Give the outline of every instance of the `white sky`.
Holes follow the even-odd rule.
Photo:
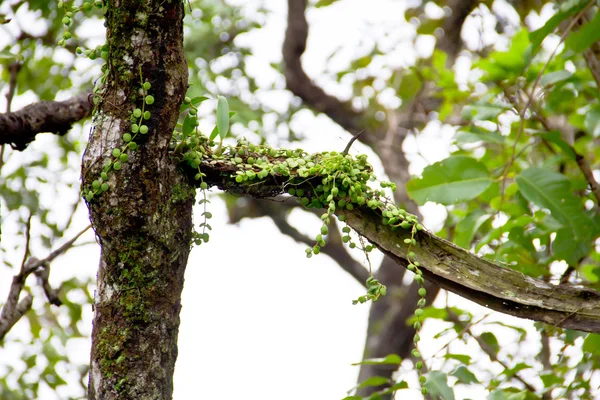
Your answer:
[[[242,221],[238,226],[228,225],[225,206],[216,196],[212,196],[209,210],[214,214],[210,243],[193,249],[187,267],[179,341],[179,354],[175,375],[175,399],[215,398],[230,399],[241,398],[271,400],[340,399],[355,385],[359,369],[350,364],[361,360],[367,324],[368,305],[353,306],[350,301],[364,293],[364,289],[325,255],[306,259],[303,246],[280,234],[268,218]],[[326,65],[325,59],[341,44],[356,41],[364,34],[365,24],[403,24],[403,2],[388,0],[370,1],[368,8],[363,0],[346,0],[334,6],[309,13],[310,33],[307,52],[303,59],[307,72],[332,92],[343,96],[348,89],[319,78]],[[279,61],[287,11],[283,0],[273,0],[266,3],[272,11],[265,28],[251,37],[239,39],[254,43],[254,56],[248,67],[256,71],[267,71],[269,62]],[[419,134],[419,143],[411,138],[407,144],[413,173],[419,173],[425,165],[446,157],[452,131],[434,124]],[[56,284],[73,276],[95,276],[99,251],[95,244],[73,249],[52,264],[52,281]],[[347,134],[326,118],[307,116],[298,123],[310,139],[301,146],[311,152],[340,148],[347,142]],[[433,336],[447,325],[427,323],[422,335],[422,351],[426,358],[436,352],[454,335],[448,335],[434,341]],[[69,341],[67,351],[74,361],[89,362],[89,341],[80,339]],[[426,226],[435,229],[446,214],[443,207],[430,203],[423,208]],[[56,138],[41,134],[22,157],[34,156],[36,151],[51,151]],[[319,225],[318,219],[294,213],[292,219],[303,224],[298,228],[313,236]],[[0,348],[0,374],[3,360],[19,356],[22,346],[8,338],[6,348]],[[333,67],[343,68],[347,59],[362,51],[349,46],[333,58]],[[2,267],[0,271],[0,299],[5,299],[13,272]],[[72,230],[64,236],[68,238],[87,224],[87,210],[82,205]],[[470,353],[484,364],[489,361],[472,347],[455,343],[456,353]],[[469,307],[479,316],[488,311],[452,295],[451,303]],[[77,193],[68,192],[60,197],[45,200],[60,205],[72,202]],[[11,220],[3,224],[3,240],[8,240],[18,227]],[[509,331],[500,330],[499,341],[508,348],[516,339]],[[28,334],[27,322],[23,319],[11,333],[12,338]],[[540,347],[533,334],[524,356],[533,357]],[[423,398],[415,389],[398,393],[398,398],[409,400]],[[87,306],[82,325],[84,332],[91,332],[91,308]],[[499,319],[531,328],[532,324],[496,314],[491,320]],[[411,46],[396,49],[395,56],[416,57]],[[26,95],[15,99],[13,110],[32,102],[32,97]],[[407,372],[402,375],[416,388],[415,373]],[[472,390],[467,395],[473,398],[483,398],[487,392]],[[56,395],[42,390],[40,399],[55,399]],[[467,392],[456,389],[457,399],[465,398]],[[357,152],[369,152],[358,144],[352,148]],[[81,241],[94,241],[89,231]],[[78,177],[64,175],[56,178],[74,180]],[[381,172],[381,165],[372,157],[377,170]],[[57,397],[64,397],[67,392],[61,391]],[[439,142],[440,146],[422,145]],[[358,250],[354,256],[362,260]]]

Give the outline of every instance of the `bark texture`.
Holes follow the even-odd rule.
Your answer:
[[[88,398],[93,399],[168,399],[172,397],[174,364],[177,356],[177,339],[184,272],[190,248],[192,222],[191,215],[195,191],[178,169],[176,163],[168,154],[170,140],[187,86],[187,64],[184,57],[182,20],[185,4],[179,0],[110,0],[106,15],[108,54],[108,71],[102,89],[95,130],[91,135],[83,160],[82,173],[84,194],[92,188],[92,182],[98,179],[106,162],[115,159],[111,154],[114,148],[124,150],[123,134],[131,131],[131,111],[143,104],[142,80],[147,80],[152,86],[149,91],[156,101],[144,108],[151,112],[151,118],[145,122],[149,128],[148,133],[134,137],[140,148],[127,151],[129,158],[119,170],[111,169],[108,173],[109,189],[88,203],[92,223],[101,247],[101,256],[94,305],[94,321]]]
[[[69,99],[65,101],[43,101],[29,105],[18,111],[0,114],[0,145],[5,144],[9,144],[15,149],[20,150],[24,150],[29,143],[33,141],[38,133],[46,132],[50,132],[63,135],[69,131],[73,124],[89,116],[92,111],[92,104],[88,97],[91,95],[86,93]]]

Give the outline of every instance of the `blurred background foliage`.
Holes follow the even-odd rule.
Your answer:
[[[303,63],[312,81],[338,100],[350,127],[367,131],[361,151],[369,151],[379,171],[398,183],[396,199],[415,212],[421,212],[441,237],[523,273],[553,283],[574,283],[600,289],[598,195],[590,185],[590,176],[598,176],[600,121],[599,87],[600,39],[598,4],[594,1],[489,0],[483,1],[401,1],[401,13],[376,24],[365,21],[355,27],[359,40],[337,41],[317,63]],[[280,49],[261,49],[260,34],[277,16],[282,4],[201,0],[186,3],[185,49],[190,68],[189,97],[226,95],[234,115],[231,135],[277,146],[320,148],[327,139],[342,149],[350,135],[331,123],[336,117],[294,90],[287,77]],[[600,337],[538,324],[511,325],[439,299],[426,313],[430,325],[438,323],[437,338],[477,347],[482,356],[475,359],[449,345],[435,355],[423,352],[431,371],[428,384],[433,397],[454,398],[456,388],[483,387],[490,399],[593,398],[599,395]],[[86,213],[79,197],[79,167],[90,126],[84,121],[64,136],[40,135],[23,153],[2,147],[0,189],[2,210],[1,275],[3,284],[11,279],[27,251],[41,258],[82,228],[71,224]],[[92,48],[103,43],[102,8],[75,14],[70,30],[74,37],[62,48],[56,44],[65,31],[56,1],[8,1],[0,9],[7,21],[0,28],[0,89],[6,98],[3,112],[40,100],[60,100],[90,90],[102,62],[77,55],[77,47]],[[87,383],[85,357],[75,360],[67,355],[66,347],[89,336],[93,279],[74,272],[72,276],[53,283],[61,287],[62,308],[50,306],[32,277],[26,289],[34,295],[34,308],[4,340],[0,368],[0,399],[33,399],[54,391],[62,398],[82,398]],[[393,352],[409,359],[408,345],[389,341],[375,348],[368,342],[387,337],[404,337],[410,346],[413,331],[394,319],[399,303],[413,302],[402,272],[387,273],[384,260],[378,278],[392,289],[378,311],[372,310],[364,357],[382,357]],[[398,363],[361,365],[361,382],[374,374],[384,379],[367,381],[347,398],[389,398],[390,386],[402,390],[405,374],[394,375]],[[291,210],[265,208],[253,201],[220,194],[226,201],[232,223],[248,217],[271,216],[282,232],[302,242],[286,222]],[[323,13],[344,15],[347,0],[312,0],[306,9],[310,30]],[[214,126],[214,101],[200,106],[202,132],[208,135]],[[496,335],[515,334],[515,349],[501,350]],[[305,128],[324,114],[332,118],[321,126],[331,130],[315,132]],[[329,38],[309,36],[306,58]],[[401,315],[403,322],[415,307],[412,303]],[[536,342],[535,355],[522,349]],[[346,254],[342,242],[330,244]]]

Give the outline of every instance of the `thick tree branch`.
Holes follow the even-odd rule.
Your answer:
[[[591,332],[600,332],[600,293],[585,287],[569,285],[553,285],[538,279],[529,277],[517,271],[481,258],[423,229],[416,238],[419,245],[415,248],[416,258],[421,264],[425,278],[452,292],[486,307],[506,314],[547,323],[555,326]],[[403,241],[410,238],[410,232],[402,230],[392,231],[389,226],[382,224],[382,214],[362,206],[351,211],[342,211],[349,225],[402,267],[407,265],[407,245]],[[268,176],[264,183],[251,185],[237,184],[232,176],[237,168],[225,160],[215,162],[206,160],[201,165],[201,169],[206,175],[205,182],[236,194],[264,198],[284,193],[283,183],[290,178],[278,176]],[[310,191],[311,187],[307,182],[306,190]],[[190,175],[196,174],[190,170]]]
[[[89,98],[91,94],[85,93],[63,101],[42,101],[29,105],[18,111],[0,114],[0,144],[10,144],[14,149],[23,150],[35,139],[36,134],[44,132],[50,132],[63,135],[70,130],[73,124],[87,117],[91,114],[93,106]]]
[[[325,114],[342,127],[353,134],[356,134],[364,128],[364,114],[354,110],[350,103],[341,101],[337,98],[326,93],[310,79],[303,69],[301,62],[301,57],[305,50],[308,33],[308,25],[305,14],[307,0],[288,0],[288,13],[287,26],[283,48],[283,56],[285,67],[285,76],[288,89],[317,111]],[[361,141],[371,147],[375,145],[374,137],[367,133],[361,137]]]

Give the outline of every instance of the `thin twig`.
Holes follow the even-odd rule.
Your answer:
[[[359,137],[361,135],[364,133],[364,130],[361,130],[361,131],[354,135],[350,140],[341,154],[345,157],[348,153],[350,149],[353,144]]]

